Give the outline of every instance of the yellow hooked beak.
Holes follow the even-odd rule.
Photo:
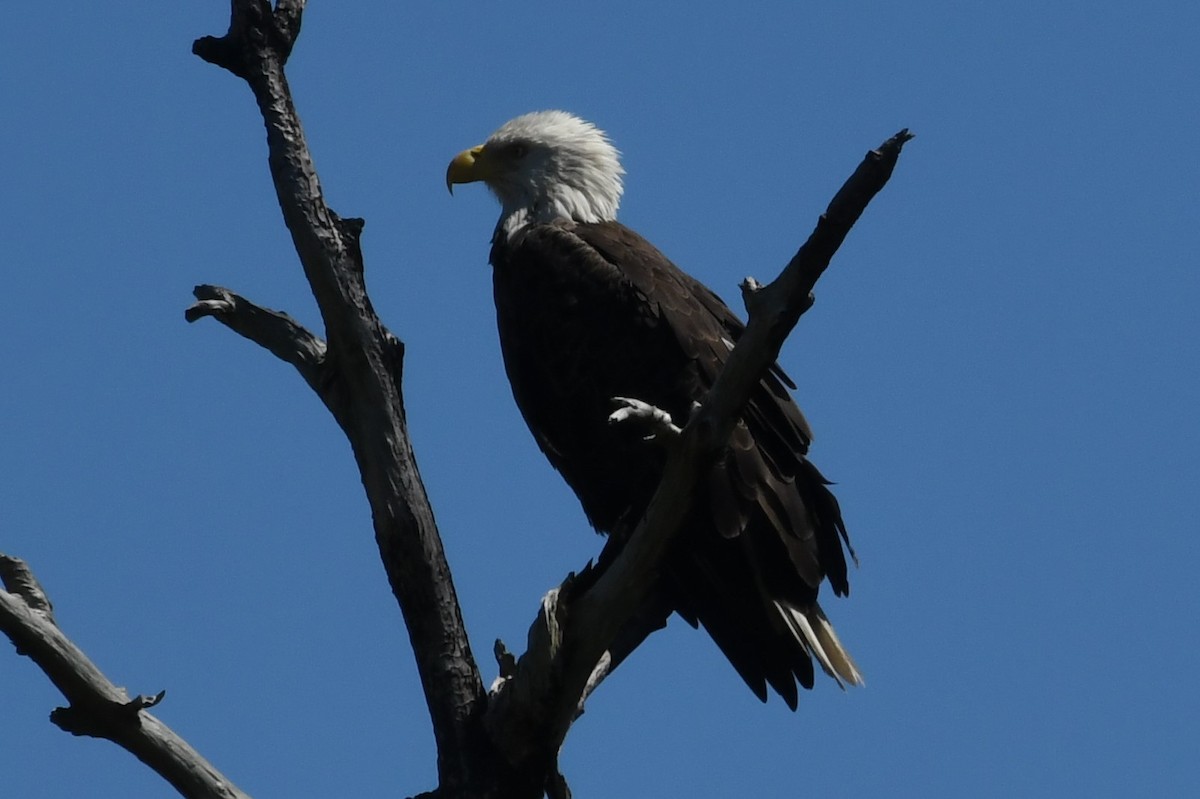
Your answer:
[[[482,144],[461,152],[453,158],[448,167],[446,175],[446,182],[448,190],[453,194],[453,185],[488,180],[496,175],[496,161]]]

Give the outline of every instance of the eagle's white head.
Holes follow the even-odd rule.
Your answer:
[[[592,124],[566,112],[553,110],[529,113],[510,120],[491,135],[485,143],[462,152],[451,161],[447,171],[447,187],[452,190],[453,184],[483,181],[502,204],[500,228],[508,238],[529,223],[568,219],[580,222],[597,222],[615,219],[623,187],[619,154],[605,133]]]

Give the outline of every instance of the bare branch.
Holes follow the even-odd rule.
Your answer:
[[[70,706],[54,710],[49,718],[62,729],[73,734],[107,739],[126,749],[168,781],[181,795],[194,799],[250,799],[238,789],[180,737],[144,709],[163,701],[164,691],[152,697],[138,696],[131,700],[124,690],[114,685],[59,628],[50,612],[50,602],[25,562],[0,554],[0,573],[6,590],[0,592],[0,629],[10,638],[19,653],[31,658],[63,694]]]
[[[54,623],[52,604],[40,583],[23,560],[0,553],[0,582],[7,591],[21,598],[29,609],[43,615],[49,622]]]
[[[300,31],[305,0],[278,0],[274,11],[269,0],[235,0],[231,5],[230,33],[224,37],[203,37],[194,43],[193,52],[204,60],[227,69],[235,74],[248,80],[247,70],[254,66],[256,59],[245,57],[248,49],[270,51],[282,66],[286,63]]]
[[[480,797],[503,789],[496,785],[494,751],[479,725],[487,697],[471,651],[448,567],[408,435],[401,389],[404,346],[379,322],[365,290],[360,239],[363,220],[339,217],[327,206],[283,70],[300,28],[304,2],[281,0],[274,11],[266,0],[233,0],[229,32],[225,36],[198,39],[192,49],[198,56],[243,77],[253,92],[266,126],[269,167],[282,213],[324,323],[326,348],[316,378],[308,367],[318,339],[279,315],[255,317],[251,306],[230,293],[204,298],[190,313],[213,316],[297,366],[328,407],[350,440],[371,509],[376,539],[387,575],[408,629],[437,744],[440,791],[456,796],[472,785]]]
[[[516,672],[495,689],[488,717],[489,728],[511,758],[548,757],[557,751],[579,709],[579,703],[612,668],[602,666],[607,650],[631,615],[642,605],[654,583],[659,562],[688,511],[698,479],[728,439],[755,385],[776,360],[780,347],[801,316],[812,304],[812,289],[850,229],[890,176],[903,146],[912,136],[904,129],[868,155],[835,196],[816,228],[776,280],[764,288],[749,278],[743,286],[750,320],[702,406],[694,412],[672,450],[659,486],[645,515],[613,561],[584,590],[571,594],[572,576],[543,600],[543,609],[530,631],[529,649],[518,661]]]
[[[904,144],[913,137],[905,128],[867,154],[854,173],[838,191],[812,233],[772,284],[756,289],[750,278],[744,291],[749,314],[748,324],[699,413],[689,422],[709,432],[706,447],[722,446],[760,376],[777,358],[781,346],[804,312],[812,306],[812,289],[829,264],[834,254],[870,201],[888,181]]]
[[[282,360],[294,366],[311,386],[320,393],[327,344],[285,313],[263,308],[224,288],[210,285],[198,285],[192,291],[198,301],[185,311],[185,319],[191,323],[205,317],[212,317],[237,333],[263,347]]]

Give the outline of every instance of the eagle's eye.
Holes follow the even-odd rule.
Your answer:
[[[514,159],[521,159],[525,157],[528,152],[528,147],[525,143],[517,142],[510,145],[507,150],[509,156]]]

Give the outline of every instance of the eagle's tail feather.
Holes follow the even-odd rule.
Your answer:
[[[812,657],[819,662],[823,670],[844,688],[846,684],[863,686],[864,680],[848,651],[843,646],[826,616],[816,602],[802,609],[784,601],[775,600],[775,605],[785,622],[796,638]]]

